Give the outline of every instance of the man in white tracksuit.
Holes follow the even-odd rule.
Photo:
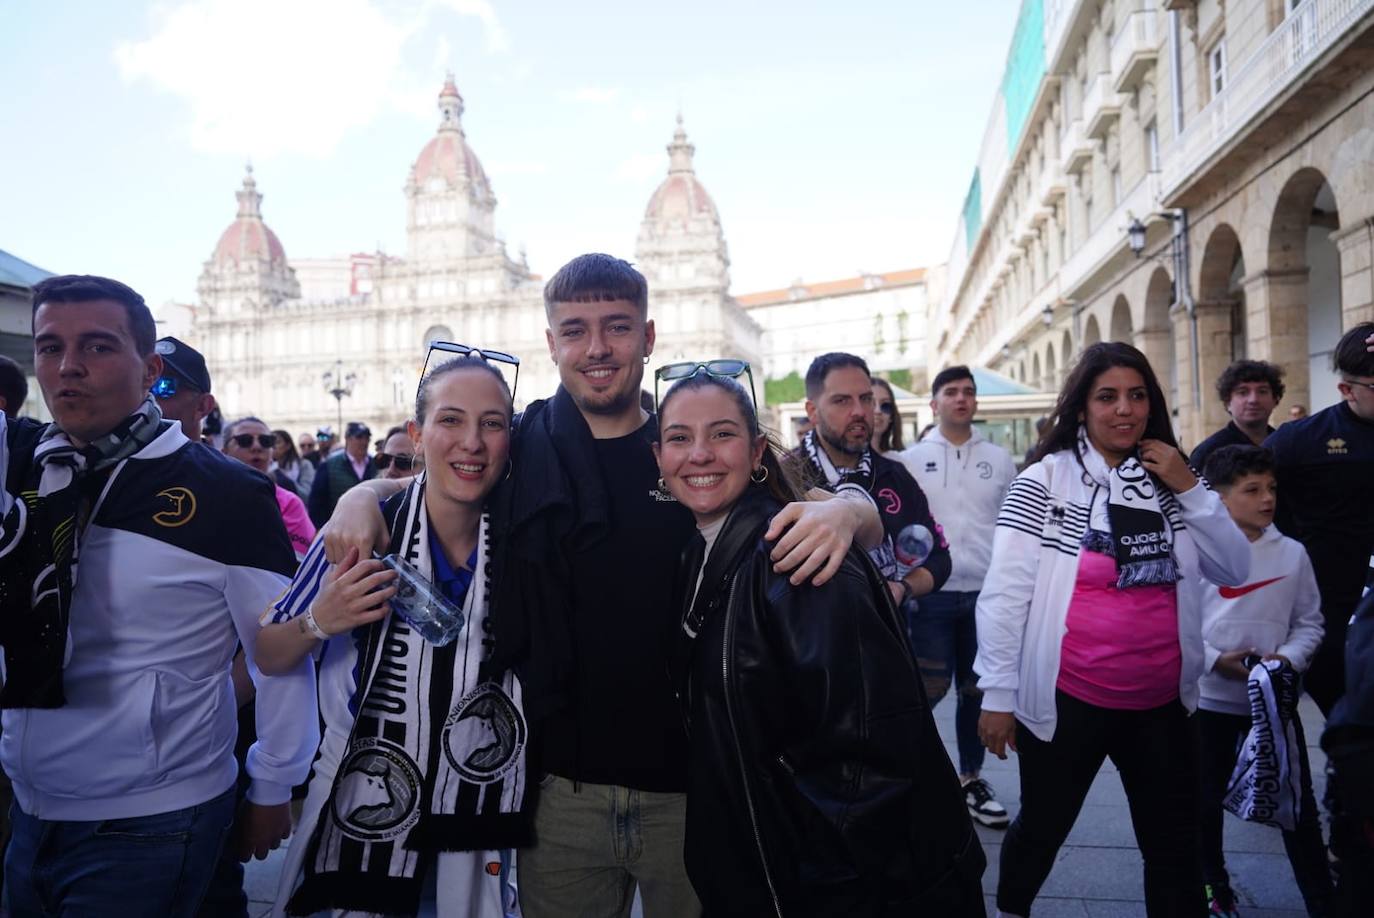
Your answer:
[[[900,454],[903,461],[928,498],[934,517],[941,522],[953,559],[953,573],[940,591],[922,597],[908,622],[909,638],[932,706],[945,696],[953,682],[957,688],[956,730],[960,775],[970,816],[986,826],[1006,827],[1010,817],[980,774],[985,752],[977,732],[981,695],[972,666],[977,650],[975,608],[991,558],[993,534],[999,509],[1017,470],[1009,451],[983,438],[972,424],[977,405],[975,380],[967,366],[946,367],[934,378],[931,406],[938,423],[923,439]]]

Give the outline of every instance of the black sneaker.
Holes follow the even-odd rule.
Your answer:
[[[1007,810],[997,801],[989,784],[981,778],[974,778],[963,785],[967,808],[971,817],[983,825],[993,828],[1004,828],[1011,822]]]

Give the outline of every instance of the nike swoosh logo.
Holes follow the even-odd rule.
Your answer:
[[[1286,578],[1282,576],[1246,585],[1240,587],[1220,586],[1218,591],[1222,597],[1228,599],[1232,599],[1240,597],[1263,587],[1279,581]]]

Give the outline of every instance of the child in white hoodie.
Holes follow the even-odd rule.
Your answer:
[[[1273,525],[1277,489],[1271,452],[1261,447],[1237,445],[1220,448],[1209,456],[1203,473],[1251,544],[1251,582],[1234,588],[1204,583],[1202,618],[1205,655],[1198,714],[1201,739],[1201,853],[1211,915],[1232,918],[1238,915],[1222,852],[1223,814],[1221,802],[1237,758],[1237,747],[1251,725],[1246,658],[1284,661],[1300,673],[1306,670],[1323,637],[1320,597],[1311,564],[1303,545],[1281,534]],[[1333,892],[1311,781],[1310,768],[1300,722],[1296,724],[1302,770],[1300,815],[1296,829],[1282,837],[1298,885],[1311,916],[1326,915]]]

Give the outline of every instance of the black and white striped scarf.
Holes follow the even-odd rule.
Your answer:
[[[1177,583],[1181,577],[1173,552],[1173,534],[1161,506],[1158,487],[1153,477],[1133,453],[1114,467],[1109,467],[1104,459],[1090,444],[1084,429],[1079,430],[1079,454],[1086,472],[1097,487],[1091,502],[1089,526],[1083,540],[1084,548],[1115,557],[1118,574],[1117,588]]]
[[[0,708],[56,708],[66,704],[62,675],[66,660],[70,608],[76,580],[80,538],[91,509],[82,502],[82,484],[87,475],[112,467],[148,446],[163,429],[161,412],[150,394],[136,410],[106,435],[78,448],[55,423],[48,426],[36,445],[26,480],[8,485],[16,491],[0,525],[0,560],[8,557],[0,583],[4,612],[0,627],[4,645],[6,679],[0,694]],[[5,454],[4,467],[19,459]],[[0,426],[0,445],[8,438]]]
[[[488,618],[490,529],[485,513],[481,520],[475,573],[462,606],[466,622],[456,641],[443,647],[431,646],[394,613],[369,628],[360,650],[359,701],[353,729],[306,855],[303,882],[288,904],[290,914],[309,914],[326,908],[413,915],[419,907],[425,868],[433,869],[436,852],[496,849],[528,844],[526,747],[528,735],[519,682],[513,672],[494,674],[487,670],[495,638]],[[393,513],[391,551],[408,559],[424,576],[433,578],[423,476],[386,506]]]
[[[874,476],[871,451],[866,447],[853,468],[837,467],[818,441],[819,432],[814,428],[803,435],[800,446],[812,473],[811,478],[820,483],[828,490],[833,490],[839,485],[848,483],[857,484],[867,492],[871,492]]]

